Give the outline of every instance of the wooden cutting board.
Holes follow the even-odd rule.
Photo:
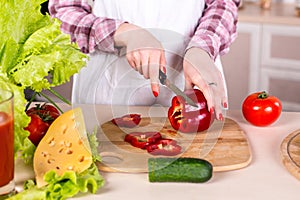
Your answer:
[[[289,172],[298,179],[300,180],[300,129],[296,131],[295,131],[287,136],[283,141],[281,145],[281,154],[282,162]]]
[[[99,137],[99,151],[103,160],[98,166],[100,170],[110,172],[147,172],[147,158],[154,157],[145,150],[133,147],[129,143],[124,142],[124,138],[127,133],[138,131],[138,132],[159,131],[164,138],[169,138],[174,139],[182,146],[183,152],[178,156],[185,157],[189,157],[206,159],[212,163],[214,171],[225,171],[239,169],[245,167],[250,164],[252,156],[250,147],[246,135],[236,122],[231,119],[226,118],[224,122],[217,121],[215,120],[212,126],[207,131],[195,133],[184,133],[178,132],[172,128],[167,118],[161,117],[154,118],[143,118],[138,126],[134,128],[120,128],[109,121],[101,125],[102,134]]]

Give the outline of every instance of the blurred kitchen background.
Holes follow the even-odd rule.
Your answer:
[[[276,0],[248,1],[244,0],[239,10],[238,37],[232,45],[229,53],[222,57],[223,66],[225,73],[227,83],[229,99],[229,109],[241,109],[242,102],[247,95],[253,92],[260,91],[266,91],[272,95],[277,96],[282,102],[284,111],[300,111],[300,16],[298,16],[298,11],[300,14],[300,3],[298,3],[299,9],[297,11],[297,0]],[[55,90],[69,100],[71,99],[72,78],[70,82],[56,88]],[[268,5],[262,9],[261,4]]]

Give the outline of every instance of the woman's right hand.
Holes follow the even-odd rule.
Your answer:
[[[132,24],[124,23],[116,30],[114,37],[115,42],[116,46],[126,46],[126,57],[130,66],[144,76],[145,79],[150,79],[152,92],[153,92],[154,96],[158,96],[159,92],[159,68],[166,73],[166,60],[164,50],[161,44],[151,33],[146,30]]]

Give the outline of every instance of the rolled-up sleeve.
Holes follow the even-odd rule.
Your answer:
[[[98,17],[93,14],[91,5],[89,4],[87,0],[49,0],[49,12],[51,16],[59,19],[62,23],[61,28],[62,32],[69,34],[71,37],[72,42],[76,42],[80,48],[82,52],[87,53],[92,53],[97,49],[101,51],[114,53],[118,52],[114,45],[114,41],[113,36],[117,28],[124,22],[121,20],[111,19],[103,17]]]
[[[237,36],[237,32],[236,28],[238,16],[238,6],[240,2],[239,0],[205,0],[205,9],[203,15],[199,20],[198,25],[193,36],[192,37],[190,42],[188,48],[194,47],[198,47],[204,50],[214,59],[219,55],[223,55],[228,52],[230,46]]]

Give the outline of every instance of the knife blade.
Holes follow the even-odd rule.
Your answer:
[[[198,107],[194,101],[190,98],[182,91],[175,85],[172,83],[171,83],[169,79],[168,79],[166,74],[160,70],[159,71],[159,79],[161,84],[166,86],[173,91],[176,95],[181,96],[182,96],[189,105],[196,107]]]

